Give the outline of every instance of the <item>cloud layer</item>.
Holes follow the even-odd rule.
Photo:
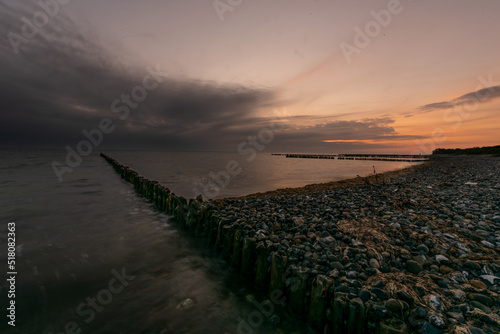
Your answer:
[[[146,66],[127,58],[127,52],[114,43],[112,49],[93,36],[86,33],[61,12],[51,19],[38,33],[17,46],[17,53],[8,37],[0,44],[0,59],[3,69],[0,79],[0,146],[46,146],[63,148],[67,145],[73,146],[83,138],[82,131],[97,128],[102,118],[111,118],[117,129],[103,139],[102,148],[146,148],[180,150],[236,150],[239,144],[250,136],[256,136],[262,128],[269,127],[275,117],[271,110],[283,107],[273,90],[239,85],[221,85],[216,83],[170,77],[167,71],[160,74],[159,86],[147,91],[147,96],[139,101],[129,102],[135,88],[144,85],[144,79],[151,75]],[[394,121],[387,117],[346,121],[295,115],[281,119],[288,126],[276,134],[273,142],[267,146],[266,150],[285,151],[343,150],[387,147],[382,142],[409,140],[412,136],[400,136],[391,125]],[[34,5],[6,5],[0,2],[0,36],[7,36],[13,32],[22,37],[23,17],[31,18],[40,8]],[[300,125],[305,118],[312,122],[313,126]],[[117,108],[128,109],[126,117],[121,112],[115,112]],[[149,64],[152,69],[157,64]],[[268,117],[260,116],[267,113]]]
[[[0,100],[3,111],[1,115],[1,142],[5,145],[67,145],[81,139],[81,130],[95,128],[103,117],[114,118],[118,130],[107,141],[112,146],[153,146],[167,148],[214,148],[223,143],[218,140],[225,135],[236,136],[251,132],[257,124],[255,120],[248,123],[255,111],[272,105],[273,94],[268,90],[238,86],[220,86],[214,83],[171,79],[163,72],[162,81],[123,121],[111,109],[112,102],[123,95],[130,95],[133,88],[142,84],[147,71],[139,66],[126,66],[127,59],[118,52],[111,52],[88,36],[84,36],[71,20],[60,14],[49,22],[40,33],[19,46],[20,51],[16,54],[8,39],[1,44],[0,60],[4,67],[0,82]],[[26,17],[40,9],[36,7],[9,7],[0,3],[0,11],[4,12],[0,34],[6,37],[10,31],[21,34],[22,21],[18,18]],[[248,124],[239,134],[232,128],[235,124]]]
[[[462,107],[469,105],[474,105],[480,103],[486,103],[500,97],[500,85],[485,88],[472,92],[463,95],[459,97],[452,100],[439,102],[428,104],[421,106],[418,110],[421,112],[429,112],[438,110],[449,109],[457,108]]]

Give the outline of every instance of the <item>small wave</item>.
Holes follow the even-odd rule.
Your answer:
[[[101,193],[104,191],[101,190],[96,190],[92,191],[84,191],[80,193],[86,195]]]

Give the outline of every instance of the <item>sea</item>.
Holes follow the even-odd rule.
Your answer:
[[[271,310],[262,307],[270,297],[257,292],[224,262],[205,241],[178,229],[172,217],[160,212],[149,202],[135,193],[132,186],[120,178],[106,161],[96,152],[71,163],[72,167],[58,176],[53,166],[66,166],[66,150],[0,150],[0,308],[0,333],[46,334],[75,333],[140,333],[157,334],[190,333],[308,333],[308,329],[299,318],[276,306]],[[233,152],[102,151],[107,155],[130,167],[147,178],[158,181],[177,195],[192,199],[201,194],[205,200],[246,195],[254,193],[344,179],[408,167],[413,164],[408,162],[296,159],[265,153],[246,155]]]

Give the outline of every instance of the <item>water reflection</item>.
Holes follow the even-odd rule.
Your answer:
[[[373,172],[374,165],[377,173],[408,167],[416,163],[396,161],[333,160],[319,159],[288,159],[283,156],[273,156],[269,153],[263,153],[257,154],[255,160],[247,161],[247,157],[238,153],[216,152],[166,152],[113,151],[105,153],[121,163],[130,167],[149,179],[157,180],[176,194],[192,199],[201,193],[206,198],[234,197],[259,192],[271,191],[279,188],[300,187],[310,184],[327,182],[349,178],[353,178],[357,175],[365,176]],[[235,161],[241,172],[230,177],[227,182],[221,177],[218,188],[216,191],[208,186],[208,191],[204,192],[203,186],[216,175],[227,172],[227,166],[229,161]]]

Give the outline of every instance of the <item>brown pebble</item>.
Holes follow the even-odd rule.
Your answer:
[[[451,268],[447,266],[443,266],[445,265],[439,267],[441,268],[439,269],[440,273],[444,274],[445,275],[449,274],[450,273],[454,272],[455,271]]]
[[[484,290],[482,289],[487,289],[487,288],[486,284],[478,280],[470,280],[469,283],[474,287],[478,289]]]

